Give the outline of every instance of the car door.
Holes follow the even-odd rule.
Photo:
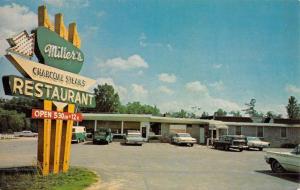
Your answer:
[[[300,172],[300,146],[297,146],[291,153],[287,154],[287,156],[285,158],[286,160],[282,162],[285,162],[285,167],[288,171],[299,172]]]

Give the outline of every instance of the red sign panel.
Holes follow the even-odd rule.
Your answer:
[[[63,112],[51,111],[36,109],[32,109],[32,118],[35,119],[43,119],[60,120],[72,120],[77,122],[82,121],[83,118],[81,113],[73,113]]]

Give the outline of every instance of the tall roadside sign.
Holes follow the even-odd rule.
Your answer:
[[[73,122],[77,122],[82,120],[82,114],[76,113],[77,107],[95,107],[95,96],[87,90],[95,83],[95,80],[79,75],[81,69],[84,62],[84,53],[80,50],[81,42],[77,29],[76,23],[72,23],[66,28],[63,21],[63,15],[59,13],[55,15],[55,20],[54,25],[50,20],[45,6],[38,7],[38,27],[33,30],[29,35],[26,30],[6,40],[11,46],[7,51],[6,57],[16,68],[23,76],[6,75],[2,77],[5,94],[15,96],[22,96],[43,100],[43,109],[32,109],[32,118],[37,119],[38,125],[38,145],[37,158],[39,167],[43,175],[47,175],[51,173],[67,172],[69,168],[71,143]],[[37,58],[38,62],[31,60],[34,54]]]

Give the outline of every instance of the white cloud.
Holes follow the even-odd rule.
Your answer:
[[[45,3],[53,6],[56,7],[80,7],[78,6],[83,7],[88,7],[89,5],[89,0],[44,0]]]
[[[192,82],[185,83],[187,84],[185,86],[186,88],[189,92],[197,92],[208,93],[208,89],[207,89],[206,85],[203,84],[199,81],[194,81]]]
[[[138,101],[145,100],[147,98],[148,94],[148,90],[145,89],[143,85],[135,84],[133,84],[131,85],[132,89],[132,99],[136,101]]]
[[[222,64],[213,64],[213,68],[215,69],[219,69],[224,65]]]
[[[159,77],[158,75],[160,81],[168,83],[172,83],[176,82],[176,76],[174,74],[162,73],[160,75],[159,73]]]
[[[297,94],[295,95],[300,95],[300,87],[294,86],[296,85],[289,85],[291,84],[285,86],[287,87],[285,88],[288,93]]]
[[[144,74],[143,70],[139,70],[137,73],[137,75],[143,75]]]
[[[120,57],[109,59],[103,63],[98,64],[99,67],[105,68],[109,68],[113,70],[129,70],[139,68],[147,68],[149,67],[147,62],[139,55],[136,54],[131,56],[126,59],[120,58]]]
[[[29,32],[35,27],[37,26],[37,14],[31,11],[30,11],[28,7],[13,3],[9,5],[0,6],[0,13],[1,17],[0,22],[0,56],[4,55],[5,54],[5,50],[9,47],[8,43],[6,41],[7,38],[11,37],[16,34],[22,32],[20,31],[26,30]]]
[[[219,91],[221,91],[225,89],[224,83],[223,85],[223,81],[217,81],[208,85],[212,87],[216,90]]]
[[[159,91],[163,93],[169,95],[171,95],[175,92],[169,88],[165,86],[160,86],[159,89]]]
[[[104,11],[98,11],[96,14],[96,15],[98,18],[102,17],[106,15],[106,12]]]
[[[166,45],[169,51],[173,51],[173,46],[170,44],[168,44]]]
[[[138,39],[139,41],[139,45],[144,48],[147,47],[159,47],[164,48],[170,51],[173,51],[173,47],[172,45],[168,43],[166,44],[158,42],[149,42],[147,37],[145,33],[141,33]]]

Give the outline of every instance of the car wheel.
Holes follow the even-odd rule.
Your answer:
[[[238,150],[241,152],[244,150],[241,148]]]
[[[190,145],[192,148],[194,144],[192,143]]]
[[[272,160],[271,167],[271,168],[274,173],[280,173],[284,172],[284,168],[282,167],[278,161],[274,160],[273,162]]]
[[[229,151],[229,145],[226,145],[225,148],[226,151]]]
[[[259,148],[259,151],[262,151],[263,149],[264,148]]]

